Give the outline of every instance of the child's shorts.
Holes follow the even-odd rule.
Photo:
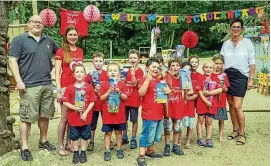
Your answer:
[[[170,131],[171,133],[174,128],[174,132],[180,132],[181,130],[182,124],[182,120],[180,119],[164,118],[164,130],[169,133]],[[173,122],[175,122],[175,126],[174,124]]]
[[[122,123],[124,124],[103,124],[101,131],[106,132],[112,132],[113,130],[117,130],[121,131],[126,130],[126,123]]]
[[[142,147],[148,147],[152,145],[153,145],[154,142],[160,142],[162,137],[163,127],[163,120],[153,121],[155,120],[144,120],[142,119],[143,124],[142,125],[142,131],[139,138],[139,146]]]
[[[192,129],[194,128],[195,118],[196,117],[189,117],[187,116],[183,118],[183,125],[186,129],[188,127]]]
[[[130,116],[130,121],[133,123],[136,123],[138,120],[138,108],[137,107],[133,107],[127,106],[125,107],[126,113],[126,121],[128,121],[129,119],[129,114]]]
[[[217,113],[218,114],[214,115],[214,119],[219,120],[228,120],[227,113],[227,112],[226,108],[219,108],[217,109]]]
[[[206,113],[202,114],[198,114],[198,116],[202,116],[207,117],[205,116],[212,118],[214,118],[214,114]]]
[[[100,113],[102,116],[102,111],[92,111],[92,116],[91,127],[91,131],[95,131],[96,129],[99,116]]]
[[[89,124],[90,125],[78,126],[70,126],[70,130],[69,137],[70,140],[75,141],[79,139],[80,138],[84,140],[87,140],[91,138],[91,125]]]

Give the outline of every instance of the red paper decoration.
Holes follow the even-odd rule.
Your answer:
[[[43,22],[44,26],[53,26],[55,24],[57,19],[56,15],[54,11],[48,8],[45,9],[40,12],[40,16]]]
[[[85,19],[89,22],[93,22],[98,21],[100,17],[100,13],[99,9],[95,6],[94,5],[90,5],[88,6],[84,9],[84,10],[83,14]]]
[[[198,42],[198,37],[196,33],[192,31],[186,31],[183,35],[181,40],[183,45],[188,48],[192,48],[196,46]]]

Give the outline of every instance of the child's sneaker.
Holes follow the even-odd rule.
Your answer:
[[[143,157],[138,157],[137,160],[137,165],[140,166],[147,166],[146,161],[145,163],[145,158]]]
[[[94,149],[94,142],[91,141],[88,145],[87,150],[88,151],[93,151]]]
[[[130,149],[136,149],[137,147],[137,141],[134,139],[133,138],[130,142]]]
[[[148,154],[147,151],[145,155],[146,158],[155,159],[162,159],[162,155],[154,152],[153,150],[152,153]]]
[[[118,149],[120,150],[117,150],[117,158],[120,159],[124,158],[124,153],[122,149]]]
[[[177,145],[175,146],[173,146],[172,151],[174,154],[180,155],[184,155],[184,153],[181,148]]]
[[[163,154],[165,156],[170,156],[170,146],[165,146]]]
[[[213,148],[214,145],[213,144],[211,139],[206,139],[206,142],[205,147]]]
[[[205,146],[205,144],[203,140],[201,139],[203,138],[197,140],[197,144],[200,146]]]
[[[80,159],[79,158],[79,151],[74,151],[72,163],[75,164],[79,163]]]
[[[107,151],[105,152],[104,153],[104,160],[106,161],[110,161],[111,159],[111,152]]]
[[[81,151],[81,152],[79,157],[80,163],[84,163],[87,162],[86,151]]]
[[[122,141],[122,145],[126,144],[130,143],[129,142],[128,138],[123,138]]]

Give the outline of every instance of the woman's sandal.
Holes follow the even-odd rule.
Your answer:
[[[68,153],[73,153],[74,151],[74,150],[71,144],[69,145],[66,144],[65,146],[65,150],[68,150],[70,152]]]
[[[236,145],[244,145],[246,142],[246,138],[244,133],[243,135],[239,135],[238,139],[236,143]]]
[[[229,140],[232,140],[239,136],[239,130],[234,130],[232,134],[229,136],[227,136],[228,141]]]
[[[68,154],[68,153],[63,146],[59,148],[58,147],[57,153],[61,156],[67,156]]]

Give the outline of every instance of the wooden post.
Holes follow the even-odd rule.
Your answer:
[[[112,59],[112,39],[110,42],[110,59]]]
[[[37,2],[37,0],[32,0],[32,3],[33,15],[38,15]]]

